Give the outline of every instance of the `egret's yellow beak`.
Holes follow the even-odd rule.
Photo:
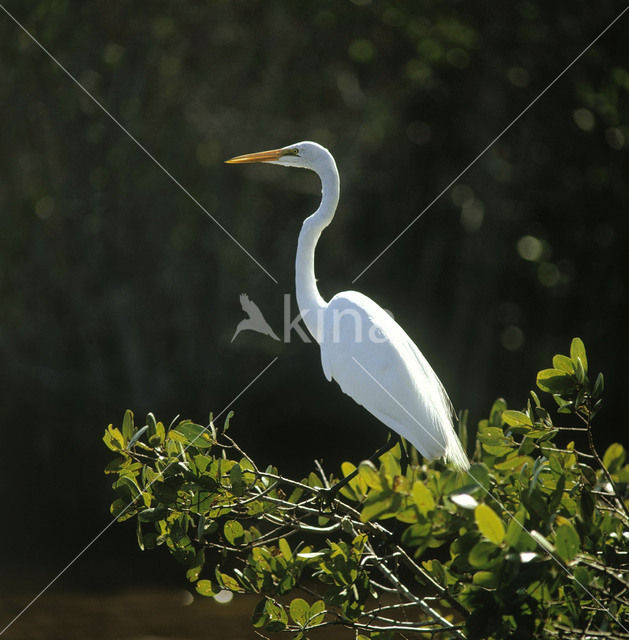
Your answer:
[[[276,149],[254,153],[237,156],[225,161],[227,163],[245,163],[266,162],[279,160],[284,155],[290,154],[290,151],[286,149]]]

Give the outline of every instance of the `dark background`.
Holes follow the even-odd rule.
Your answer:
[[[282,333],[284,294],[293,292],[294,251],[301,222],[318,204],[319,186],[315,174],[267,166],[232,167],[222,163],[231,156],[313,139],[328,147],[337,159],[342,182],[339,212],[317,251],[317,274],[323,297],[355,287],[392,311],[431,362],[459,409],[469,408],[472,423],[483,417],[497,395],[520,408],[536,374],[577,335],[584,339],[592,368],[606,372],[607,402],[596,427],[602,448],[614,439],[627,442],[623,409],[627,382],[627,236],[629,117],[629,59],[626,15],[606,34],[353,285],[351,280],[620,13],[623,2],[490,3],[354,1],[70,2],[7,2],[5,6],[279,281],[277,285],[0,10],[0,397],[2,410],[0,479],[2,588],[34,595],[109,522],[110,482],[101,472],[109,457],[101,441],[103,429],[131,407],[141,423],[149,410],[168,423],[177,414],[205,423],[210,412],[219,413],[277,355],[279,360],[234,403],[233,435],[260,464],[274,463],[285,473],[302,474],[319,457],[331,471],[343,460],[365,458],[385,438],[385,429],[323,378],[317,347],[294,336],[287,345],[247,331],[229,342],[242,314],[238,294],[248,292],[277,333]],[[162,583],[184,587],[183,571],[163,552],[140,554],[131,525],[114,525],[55,585],[54,591]]]

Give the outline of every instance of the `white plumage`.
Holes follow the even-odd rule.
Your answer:
[[[349,291],[337,294],[327,303],[317,290],[314,266],[315,247],[322,231],[332,221],[339,198],[339,177],[333,157],[326,149],[313,142],[302,142],[284,148],[236,157],[229,161],[233,163],[264,162],[308,169],[318,173],[322,184],[322,201],[317,211],[305,220],[299,235],[296,259],[296,291],[298,304],[307,328],[320,345],[323,370],[327,379],[336,381],[344,392],[394,431],[405,438],[427,458],[444,457],[460,469],[468,469],[469,463],[454,429],[452,407],[443,386],[424,356],[402,328],[389,314],[372,300],[359,292]]]

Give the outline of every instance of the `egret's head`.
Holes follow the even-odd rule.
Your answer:
[[[325,165],[334,164],[334,161],[329,151],[317,143],[309,141],[305,141],[281,148],[272,150],[238,156],[226,161],[228,163],[245,163],[262,162],[279,165],[309,169],[315,171],[320,171]]]

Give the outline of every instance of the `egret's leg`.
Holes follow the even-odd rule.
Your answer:
[[[404,441],[401,436],[397,435],[397,440],[400,445],[400,459],[401,475],[405,477],[410,461],[408,451]]]

